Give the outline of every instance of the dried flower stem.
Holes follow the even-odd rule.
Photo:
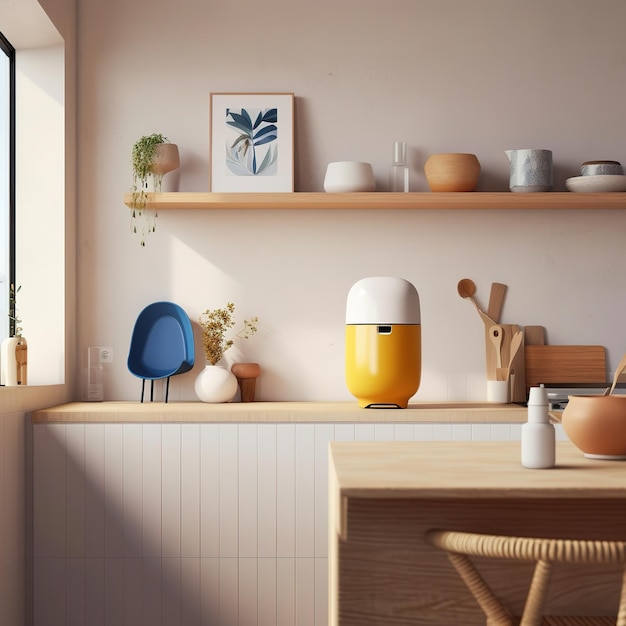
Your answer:
[[[254,317],[244,321],[244,327],[231,338],[226,338],[226,332],[235,326],[234,315],[235,305],[229,301],[224,309],[205,310],[199,317],[199,323],[203,330],[203,345],[207,361],[213,365],[217,364],[222,358],[225,351],[229,349],[234,343],[234,338],[238,338],[247,339],[257,332],[258,317]]]

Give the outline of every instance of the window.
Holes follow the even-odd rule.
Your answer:
[[[10,4],[10,11],[3,12],[0,26],[4,37],[14,50],[14,115],[10,119],[13,125],[14,209],[8,214],[12,219],[12,227],[8,228],[7,209],[1,208],[4,198],[0,197],[0,273],[4,276],[0,287],[0,337],[8,333],[9,285],[13,283],[21,287],[17,300],[18,313],[28,346],[28,386],[63,384],[65,380],[66,318],[66,229],[73,227],[66,224],[66,176],[75,182],[74,173],[66,171],[65,46],[63,39],[38,0],[21,0]],[[0,196],[9,189],[2,177],[2,158],[0,154]],[[0,153],[6,135],[0,110]],[[0,62],[7,62],[7,53],[0,47]],[[0,109],[4,90],[0,73]],[[75,76],[75,65],[72,61],[69,76]],[[75,94],[73,80],[69,82],[72,98]],[[33,172],[37,172],[37,184],[33,184]],[[76,209],[71,195],[71,208]]]
[[[15,254],[15,139],[15,49],[0,32],[0,342],[9,335],[8,303],[9,299],[9,285],[14,282],[15,270],[14,264]]]

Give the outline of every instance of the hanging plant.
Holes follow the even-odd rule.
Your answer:
[[[140,234],[142,247],[145,246],[147,236],[156,230],[156,211],[147,207],[149,191],[160,192],[162,185],[163,175],[179,166],[177,147],[169,142],[166,136],[159,133],[155,133],[147,136],[143,136],[135,142],[132,151],[132,159],[133,177],[131,211],[131,224],[132,232]],[[161,163],[159,161],[159,149],[166,143],[173,147],[173,156]]]

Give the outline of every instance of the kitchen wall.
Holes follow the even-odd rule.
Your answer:
[[[130,215],[121,198],[131,185],[130,149],[140,135],[161,131],[180,147],[180,191],[208,191],[208,109],[210,92],[295,92],[295,190],[321,191],[327,162],[355,158],[373,163],[379,190],[386,190],[393,142],[402,139],[410,146],[411,190],[427,190],[422,168],[429,153],[452,151],[475,152],[482,165],[480,190],[508,189],[507,148],[537,147],[553,149],[557,191],[589,158],[626,160],[621,103],[626,96],[626,49],[622,35],[626,6],[621,0],[592,3],[579,0],[529,0],[523,4],[498,0],[393,0],[255,1],[79,0],[78,346],[113,346],[114,362],[105,366],[105,400],[139,399],[140,383],[127,372],[126,359],[132,326],[139,311],[150,302],[166,298],[182,305],[194,322],[203,310],[235,302],[237,319],[258,315],[259,334],[226,353],[231,360],[259,361],[265,369],[256,389],[260,400],[350,400],[344,381],[344,321],[346,293],[355,281],[367,275],[399,275],[413,282],[421,295],[423,334],[423,378],[416,399],[480,399],[485,398],[483,326],[471,305],[457,296],[456,283],[466,275],[476,280],[479,302],[486,306],[492,280],[509,285],[502,322],[545,325],[550,344],[601,344],[609,349],[609,367],[613,369],[626,348],[623,318],[626,301],[625,251],[626,211],[598,210],[385,210],[162,210],[144,249],[130,230]],[[171,400],[194,400],[193,381],[203,362],[200,344],[195,370],[172,381]]]

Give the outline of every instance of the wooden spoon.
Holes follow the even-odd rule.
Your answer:
[[[459,294],[462,298],[469,299],[473,302],[477,309],[479,307],[473,297],[476,292],[476,285],[472,280],[468,278],[464,278],[459,281],[457,286],[457,290]]]
[[[613,392],[620,376],[626,368],[626,353],[622,358],[617,367],[615,371],[613,381],[611,387],[606,389],[603,395],[611,395]]]
[[[524,335],[522,331],[518,330],[513,335],[509,348],[509,359],[507,367],[499,368],[496,369],[496,380],[511,380],[511,392],[513,391],[514,379],[514,375],[513,364],[522,342]]]
[[[514,360],[521,345],[524,336],[523,332],[520,330],[515,332],[511,341],[510,348],[510,352],[508,368],[511,368]]]
[[[491,286],[490,296],[486,314],[497,323],[499,322],[502,309],[507,288],[506,284],[497,283],[493,282]]]
[[[457,287],[458,294],[463,298],[471,301],[479,314],[485,325],[491,325],[495,323],[487,314],[482,311],[475,300],[474,295],[476,292],[476,285],[470,278],[464,278],[459,281]]]
[[[495,324],[489,328],[489,336],[492,343],[495,349],[496,353],[496,368],[502,368],[502,361],[501,348],[502,344],[503,330],[501,326]]]

